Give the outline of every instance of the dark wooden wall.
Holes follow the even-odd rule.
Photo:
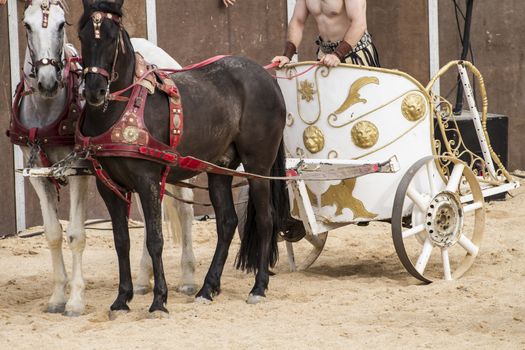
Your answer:
[[[185,66],[218,54],[235,54],[249,57],[262,64],[268,63],[272,57],[282,52],[286,29],[287,10],[285,0],[238,0],[236,5],[228,9],[224,8],[219,0],[157,0],[158,44]],[[472,34],[476,65],[485,76],[489,94],[490,112],[506,114],[510,117],[510,169],[525,168],[525,145],[520,140],[525,124],[522,114],[525,102],[521,95],[525,87],[525,41],[522,37],[525,25],[521,17],[525,10],[525,2],[521,0],[494,1],[486,0],[476,0]],[[400,69],[414,76],[425,85],[429,79],[429,66],[427,12],[427,0],[368,0],[368,16],[369,28],[380,53],[381,62],[384,67]],[[1,162],[4,166],[0,170],[0,188],[6,195],[0,219],[0,232],[14,229],[14,202],[11,147],[5,138],[0,138],[0,146],[6,151],[1,153]],[[441,57],[442,64],[458,57],[461,49],[451,0],[441,0],[439,4],[440,15]],[[146,36],[145,0],[127,0],[125,7],[125,25],[132,36]],[[313,20],[309,20],[300,50],[302,60],[315,59],[315,46],[313,42],[317,34]],[[10,94],[9,81],[4,79],[0,83],[0,111],[3,117],[0,121],[1,131],[7,127],[8,98]],[[32,225],[41,223],[38,203],[30,186],[26,186],[28,194],[28,223]],[[72,9],[69,19],[74,25],[68,29],[69,38],[77,45],[76,23],[80,13],[81,1],[69,1]],[[0,7],[0,51],[8,53],[6,7]],[[92,185],[92,203],[90,217],[107,217],[106,211]],[[6,53],[0,56],[0,72],[5,77],[9,76],[9,59]],[[66,218],[67,199],[61,205],[61,216]],[[21,46],[25,45],[23,31],[20,27]],[[463,7],[465,0],[458,0]],[[448,88],[445,80],[443,90]]]

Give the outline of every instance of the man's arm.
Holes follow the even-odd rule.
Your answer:
[[[357,44],[359,42],[367,27],[366,14],[366,0],[345,0],[345,7],[346,13],[351,24],[347,32],[346,32],[343,40],[337,48],[335,53],[327,55],[320,61],[329,66],[337,66],[341,61]]]
[[[362,37],[364,33],[367,28],[366,13],[366,0],[345,0],[346,13],[351,23],[351,25],[349,29],[345,35],[344,40],[348,43],[353,47],[355,47]]]
[[[293,15],[288,27],[287,41],[284,54],[281,56],[276,56],[271,62],[279,62],[279,66],[280,68],[291,61],[291,59],[296,52],[297,48],[300,44],[302,40],[304,28],[307,19],[309,14],[306,4],[306,0],[297,0],[294,10]]]

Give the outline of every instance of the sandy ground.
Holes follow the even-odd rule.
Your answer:
[[[194,304],[192,298],[178,294],[175,290],[180,274],[178,263],[180,254],[170,238],[166,238],[165,267],[170,288],[169,303],[170,319],[147,320],[147,312],[152,296],[136,296],[130,305],[132,312],[113,321],[108,320],[108,309],[117,292],[117,267],[111,232],[90,230],[84,258],[87,306],[86,315],[73,319],[43,312],[52,288],[50,260],[45,240],[42,236],[27,239],[15,238],[0,241],[0,349],[81,349],[266,348],[434,348],[525,349],[525,190],[522,186],[507,202],[493,202],[487,206],[487,227],[481,254],[470,271],[459,281],[421,285],[404,271],[394,251],[388,224],[374,223],[368,227],[351,226],[330,233],[324,252],[308,271],[292,273],[288,271],[285,248],[281,246],[281,259],[271,280],[266,303],[251,307],[244,302],[254,278],[233,269],[233,260],[239,242],[235,240],[222,282],[223,292],[211,305]],[[202,282],[215,246],[214,222],[194,222],[194,240],[198,262],[197,281]],[[132,233],[132,262],[136,271],[140,255],[142,232],[136,228]],[[66,263],[70,267],[70,255],[66,247]]]

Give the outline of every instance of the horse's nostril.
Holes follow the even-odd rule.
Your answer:
[[[106,92],[106,90],[104,89],[100,89],[99,92],[100,97],[101,96],[105,96]]]
[[[54,85],[53,85],[52,89],[53,93],[54,91],[58,90],[59,85],[58,82],[59,81],[55,81]]]
[[[38,88],[40,91],[43,90],[43,84],[40,82],[38,82]]]

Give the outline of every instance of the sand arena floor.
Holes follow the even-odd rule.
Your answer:
[[[394,251],[388,224],[374,223],[367,227],[350,226],[330,233],[325,249],[316,263],[308,271],[289,273],[284,246],[281,247],[281,259],[271,280],[266,302],[255,306],[244,304],[254,278],[233,269],[233,262],[238,246],[238,238],[234,241],[222,282],[222,294],[210,305],[193,304],[193,298],[176,293],[180,274],[179,265],[180,251],[171,238],[166,237],[164,264],[170,289],[168,306],[171,318],[152,320],[146,317],[152,295],[143,296],[137,295],[130,304],[132,312],[113,321],[108,320],[108,309],[117,292],[118,271],[112,235],[109,231],[89,230],[84,259],[87,308],[84,316],[72,319],[43,312],[52,289],[50,257],[44,237],[6,239],[0,242],[0,349],[93,349],[256,348],[293,349],[316,348],[407,348],[430,348],[525,349],[525,188],[521,187],[507,202],[492,202],[487,207],[487,225],[482,250],[472,269],[459,281],[421,285],[403,269]],[[194,243],[197,260],[197,282],[202,282],[215,247],[215,227],[212,221],[194,223]],[[142,229],[133,229],[132,234],[132,264],[136,274],[142,245]],[[70,266],[70,253],[64,243],[66,266]]]

